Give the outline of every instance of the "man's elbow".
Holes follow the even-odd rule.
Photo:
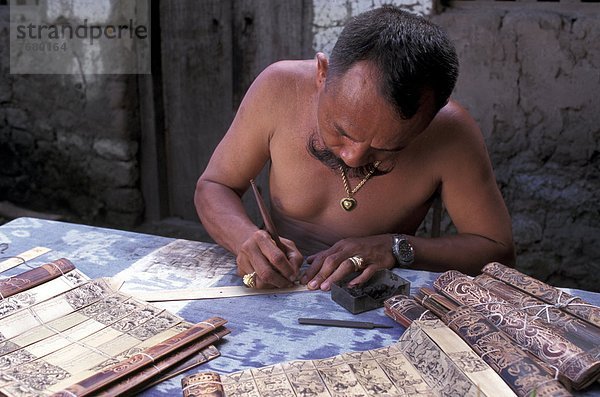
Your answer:
[[[515,251],[513,243],[508,244],[495,241],[492,241],[493,246],[488,248],[478,256],[472,258],[468,261],[468,265],[464,266],[461,271],[470,276],[476,276],[482,273],[483,267],[489,263],[494,262],[498,262],[510,267],[515,267]]]
[[[198,212],[202,209],[204,204],[209,202],[207,198],[209,187],[210,181],[209,181],[201,177],[197,181],[194,193],[194,203]]]
[[[493,262],[499,262],[506,266],[511,267],[515,267],[516,257],[515,248],[512,239],[505,241],[503,241],[488,239],[488,244],[485,252],[481,252],[482,255],[478,257],[477,262],[472,262],[472,264],[467,271],[468,274],[474,276],[479,275],[486,264]]]
[[[198,204],[202,202],[201,197],[202,199],[202,195],[204,188],[205,183],[206,185],[206,181],[204,181],[201,176],[196,183],[196,188],[194,191],[194,205],[195,203],[198,208]]]
[[[497,259],[493,259],[494,262],[499,262],[505,265],[510,267],[514,267],[516,262],[516,252],[514,244],[512,240],[503,243],[501,242],[497,242],[498,246],[498,251],[496,254]]]

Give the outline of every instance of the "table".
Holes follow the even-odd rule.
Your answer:
[[[386,346],[398,340],[405,329],[386,316],[381,309],[354,315],[331,300],[330,293],[318,291],[226,298],[156,303],[192,322],[198,322],[213,316],[221,316],[229,321],[227,325],[232,331],[218,346],[221,357],[143,392],[143,396],[181,396],[180,377],[197,372],[209,370],[225,373],[292,360],[325,358],[351,351],[360,351]],[[105,228],[31,218],[19,218],[0,226],[0,243],[8,243],[8,248],[1,254],[0,258],[17,255],[34,247],[44,246],[52,251],[30,261],[29,265],[36,266],[63,257],[72,261],[76,267],[91,278],[115,276],[124,282],[122,289],[125,293],[144,289],[151,290],[243,285],[235,272],[235,258],[221,247],[209,243],[195,242]],[[393,326],[393,328],[368,330],[299,325],[296,320],[301,317],[315,317],[376,322]],[[423,286],[430,286],[438,273],[394,268],[395,273],[410,281],[412,292]],[[565,290],[596,305],[600,305],[600,293],[577,290]],[[600,386],[593,387],[578,396],[600,396]],[[6,276],[21,272],[26,269],[22,266],[2,274]],[[164,260],[165,249],[170,251],[169,260]]]

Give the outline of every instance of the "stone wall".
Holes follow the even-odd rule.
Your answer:
[[[547,3],[543,6],[524,10],[515,8],[493,10],[489,7],[467,10],[449,9],[432,19],[444,27],[456,43],[461,62],[461,76],[454,96],[467,106],[479,123],[485,136],[498,181],[512,216],[514,236],[518,252],[517,268],[557,285],[600,290],[600,207],[598,197],[600,190],[600,99],[597,93],[600,86],[600,4],[581,4],[587,8],[577,11],[577,4],[568,12]]]
[[[499,185],[512,215],[514,236],[518,253],[517,268],[555,285],[600,290],[600,207],[598,197],[600,190],[600,97],[597,93],[600,86],[600,5],[569,3],[569,11],[559,3],[507,4],[484,2],[481,6],[473,5],[446,9],[429,17],[447,31],[457,46],[461,65],[461,73],[454,96],[471,112],[482,128]],[[337,1],[335,10],[324,8],[326,13],[317,18],[319,9],[315,1],[315,50],[328,50],[345,18],[373,5],[374,1],[346,1]],[[427,4],[415,2],[411,11],[424,14],[431,9]],[[441,225],[448,234],[454,229],[446,216]],[[426,233],[430,216],[420,233]]]
[[[89,223],[128,226],[138,223],[143,213],[143,202],[139,185],[139,170],[137,158],[139,135],[137,84],[136,75],[31,75],[9,74],[9,6],[0,6],[0,157],[4,166],[0,169],[0,202],[5,200],[27,208],[64,214],[65,219]]]

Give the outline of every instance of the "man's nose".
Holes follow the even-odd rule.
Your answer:
[[[370,160],[368,146],[363,144],[355,143],[354,144],[345,146],[339,151],[339,156],[342,160],[348,167],[355,168],[367,165],[372,161]]]

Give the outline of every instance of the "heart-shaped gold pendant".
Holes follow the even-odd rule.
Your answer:
[[[341,199],[340,202],[341,207],[346,211],[350,211],[352,210],[356,207],[357,203],[357,202],[354,198],[350,197],[348,197]]]

